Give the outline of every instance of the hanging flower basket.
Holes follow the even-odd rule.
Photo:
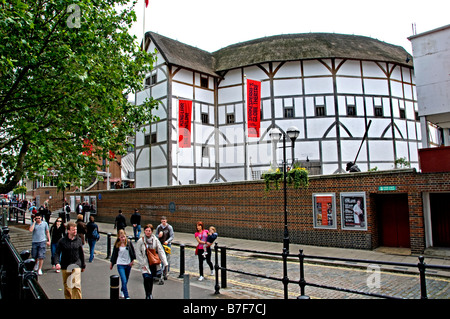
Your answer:
[[[276,170],[270,169],[266,173],[262,174],[262,177],[265,181],[266,186],[264,190],[269,191],[271,187],[271,183],[274,183],[275,185],[275,189],[278,190],[279,188],[279,181],[282,177],[283,179],[283,174],[278,167]]]
[[[291,169],[287,172],[287,182],[290,184],[294,183],[294,187],[295,189],[302,188],[307,188],[309,185],[309,181],[308,172],[305,168],[297,166],[293,166],[295,167]]]
[[[288,183],[293,185],[295,189],[303,188],[307,188],[309,185],[309,181],[308,172],[306,168],[300,167],[296,165],[296,166],[288,171],[286,178]],[[279,188],[279,181],[283,178],[283,174],[278,167],[277,170],[271,169],[262,175],[262,177],[265,181],[266,186],[264,190],[269,191],[271,188],[271,184],[274,183],[275,189],[278,190]]]

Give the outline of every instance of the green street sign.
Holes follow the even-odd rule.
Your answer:
[[[378,189],[380,191],[393,191],[397,190],[397,186],[379,186]]]

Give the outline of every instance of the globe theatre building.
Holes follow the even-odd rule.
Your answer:
[[[138,104],[150,96],[160,101],[156,114],[160,120],[142,127],[135,134],[135,175],[137,188],[160,186],[210,183],[216,181],[237,181],[258,179],[263,172],[279,165],[282,160],[281,142],[277,144],[269,138],[271,130],[277,128],[284,133],[294,125],[300,131],[293,148],[287,143],[287,160],[290,164],[293,158],[314,175],[344,173],[348,162],[353,162],[358,154],[356,162],[361,171],[393,169],[400,160],[409,162],[413,168],[418,168],[418,150],[421,146],[420,123],[418,119],[412,57],[404,48],[364,36],[324,33],[292,34],[273,36],[235,44],[210,53],[152,32],[146,32],[144,45],[148,52],[156,52],[157,60],[152,71],[145,79],[146,89],[137,93],[135,99]],[[246,80],[261,81],[261,104],[260,133],[258,137],[248,137],[247,130]],[[179,103],[183,100],[192,101],[190,147],[179,147]]]

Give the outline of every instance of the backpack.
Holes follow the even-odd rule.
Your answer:
[[[100,236],[98,232],[97,228],[95,228],[92,233],[92,236],[95,240],[99,240]]]

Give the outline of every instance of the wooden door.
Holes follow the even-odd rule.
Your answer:
[[[407,194],[390,194],[388,195],[377,195],[376,200],[377,213],[380,231],[380,244],[381,246],[410,248],[410,231],[409,220],[408,199]]]
[[[449,201],[450,193],[435,193],[430,195],[430,199],[431,219],[432,229],[433,247],[450,247],[450,199]]]

